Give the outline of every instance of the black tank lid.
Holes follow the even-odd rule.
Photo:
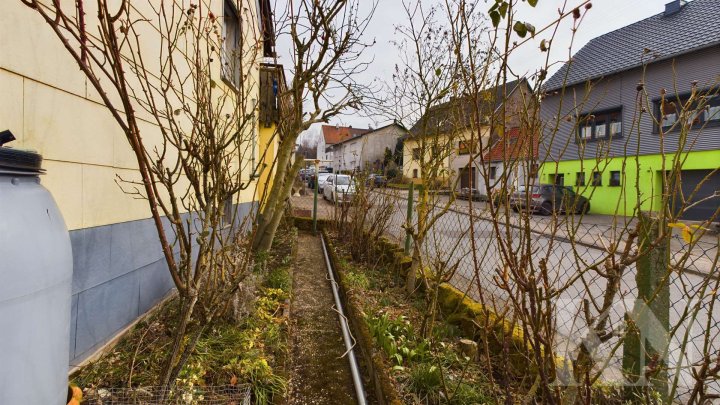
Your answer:
[[[42,173],[42,156],[38,153],[33,151],[9,148],[7,147],[0,147],[0,172],[6,171],[17,172]]]

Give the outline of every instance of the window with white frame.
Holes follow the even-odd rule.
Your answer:
[[[614,109],[601,112],[585,114],[579,117],[578,134],[579,141],[590,141],[621,137],[622,135],[622,113],[621,109]]]

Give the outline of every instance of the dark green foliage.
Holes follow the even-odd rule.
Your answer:
[[[425,361],[429,356],[429,346],[427,341],[420,336],[416,335],[409,321],[403,316],[393,319],[386,312],[378,317],[371,316],[366,319],[373,336],[391,360],[398,365],[402,365],[408,362],[417,361]]]

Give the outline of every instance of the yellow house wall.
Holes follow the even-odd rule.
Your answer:
[[[41,179],[43,185],[50,190],[59,206],[69,229],[79,229],[147,218],[151,215],[146,201],[135,199],[123,192],[116,182],[118,176],[130,180],[139,179],[135,157],[122,131],[55,35],[42,19],[19,1],[5,1],[0,7],[0,85],[3,95],[0,99],[0,130],[10,129],[18,139],[9,146],[36,150],[42,154],[47,172]],[[160,142],[160,135],[154,122],[146,121],[140,123],[142,136],[149,147]],[[252,186],[239,194],[236,204],[257,200],[256,181]],[[222,15],[222,1],[204,2],[216,9],[216,15]],[[251,156],[245,156],[238,164],[249,169],[244,171],[249,177]],[[258,69],[253,69],[249,81],[259,82]],[[255,151],[255,160],[260,156],[261,141]],[[270,175],[266,171],[260,180],[267,181]],[[220,75],[219,61],[216,69]],[[263,132],[256,128],[255,134]]]
[[[278,144],[278,137],[275,133],[277,127],[273,125],[271,128],[266,128],[261,124],[259,132],[259,148],[258,152],[264,168],[262,171],[258,180],[257,196],[257,200],[264,203],[266,194],[269,193],[273,183],[273,179],[272,175],[275,171],[274,163],[274,159]]]
[[[448,145],[451,149],[449,154],[443,159],[442,166],[448,173],[448,180],[452,181],[457,173],[458,168],[467,165],[470,158],[470,154],[458,155],[458,146],[460,141],[469,141],[471,137],[470,129],[466,129],[461,132],[451,135],[440,135],[433,140],[426,140],[426,145],[425,162],[431,158],[431,149],[430,145],[434,143],[442,145]],[[417,184],[422,182],[422,173],[419,160],[413,159],[412,149],[421,147],[421,140],[408,138],[404,140],[403,153],[403,175]],[[489,127],[485,127],[480,130],[482,139],[485,146],[489,138],[490,132]],[[418,178],[412,179],[413,169],[418,169]]]

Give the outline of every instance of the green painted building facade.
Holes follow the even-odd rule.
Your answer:
[[[540,182],[548,184],[561,184],[572,188],[578,193],[590,199],[591,203],[591,213],[596,214],[635,216],[638,209],[645,211],[655,211],[662,208],[663,173],[673,166],[674,154],[647,155],[596,159],[573,160],[543,163],[540,168]],[[694,178],[707,175],[720,164],[720,150],[681,153],[676,157],[682,161],[682,171],[694,174]]]
[[[571,63],[567,63],[544,84],[540,110],[541,134],[538,153],[540,182],[568,186],[591,200],[590,214],[636,215],[637,210],[662,210],[663,173],[671,169],[676,158],[680,181],[672,198],[664,198],[673,211],[682,200],[685,208],[676,211],[682,219],[701,221],[717,221],[720,210],[720,71],[720,10],[716,0],[696,0],[689,2],[679,2],[664,12],[595,38],[573,55]],[[676,35],[690,26],[698,36]]]

